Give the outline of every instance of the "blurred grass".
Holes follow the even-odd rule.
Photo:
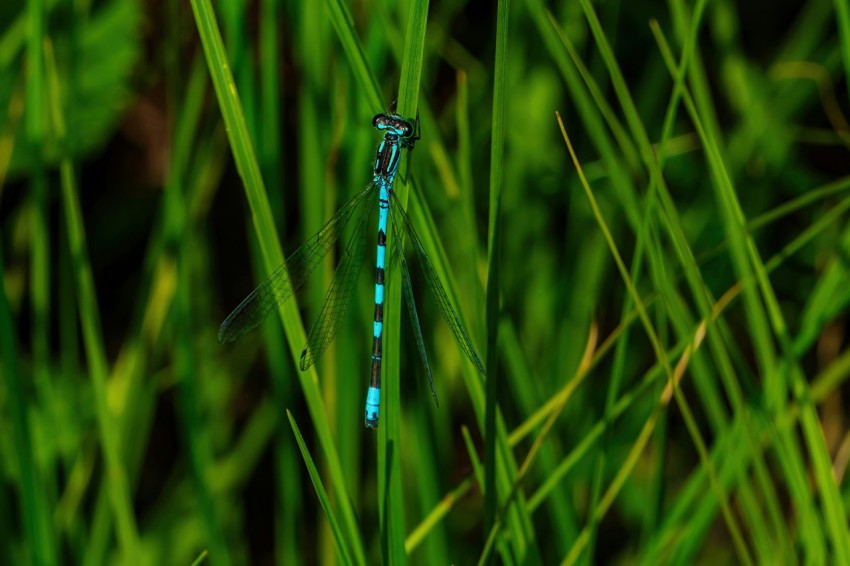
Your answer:
[[[850,559],[847,518],[850,439],[844,390],[850,367],[847,339],[850,178],[846,169],[850,16],[846,3],[826,0],[780,4],[528,2],[485,9],[468,2],[384,1],[140,3],[136,0],[66,3],[15,0],[0,10],[0,563],[438,563],[847,563]],[[369,180],[378,135],[368,121],[395,100],[404,116],[421,115],[422,138],[403,161],[396,190],[480,354],[487,354],[488,382],[460,354],[411,257],[416,302],[441,404],[434,407],[401,306],[398,273],[388,273],[382,424],[377,434],[361,427],[374,289],[372,270],[365,267],[350,316],[322,361],[306,373],[297,369],[306,323],[315,319],[339,254],[335,249],[304,291],[259,330],[226,347],[216,344],[215,329],[232,307]]]
[[[500,288],[502,221],[503,162],[506,126],[505,119],[508,25],[510,6],[509,0],[503,0],[498,3],[494,61],[492,129],[490,155],[488,235],[487,255],[486,316],[487,337],[486,366],[487,370],[484,429],[485,473],[484,489],[485,503],[484,530],[494,532],[498,496],[496,486],[496,462],[497,444],[496,440],[497,402],[500,373],[497,351],[500,310]]]

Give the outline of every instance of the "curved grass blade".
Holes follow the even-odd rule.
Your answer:
[[[218,334],[219,343],[231,342],[260,325],[270,313],[291,297],[307,278],[320,264],[337,240],[355,211],[372,189],[370,185],[347,202],[315,235],[305,242],[286,259],[274,272],[237,306],[221,325]]]
[[[396,252],[401,272],[403,284],[403,290],[409,312],[409,316],[413,330],[435,404],[439,408],[439,403],[435,388],[432,374],[426,353],[417,311],[413,294],[409,271],[404,257],[402,236],[399,232],[396,217],[394,213],[394,207],[389,207],[390,219],[390,223],[393,231],[394,243],[393,247]]]
[[[372,192],[366,200],[367,205],[359,216],[358,222],[336,270],[332,284],[328,290],[320,313],[310,332],[306,345],[301,353],[300,368],[303,372],[313,365],[326,349],[333,339],[347,311],[357,285],[358,276],[362,267],[367,225],[378,191],[371,185],[366,189]]]
[[[353,564],[351,553],[346,543],[346,540],[336,516],[331,505],[327,492],[324,487],[319,473],[305,443],[302,435],[290,411],[287,409],[287,415],[300,450],[320,503],[328,520],[336,547],[342,559],[342,564]]]
[[[422,270],[429,287],[437,299],[439,309],[450,328],[460,348],[482,375],[486,376],[486,371],[472,344],[468,334],[445,291],[434,266],[428,257],[421,241],[415,231],[406,213],[394,192],[389,193],[393,202],[393,206],[408,234],[422,266]]]

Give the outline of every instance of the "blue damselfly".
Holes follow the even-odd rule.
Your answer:
[[[486,374],[483,365],[429,258],[404,209],[398,202],[393,186],[403,149],[412,150],[416,141],[420,139],[418,116],[414,124],[392,111],[374,116],[372,125],[384,134],[377,150],[372,182],[338,210],[322,229],[298,248],[226,318],[219,329],[218,338],[221,343],[232,341],[260,324],[267,316],[296,291],[330,251],[351,219],[356,217],[352,235],[342,254],[319,316],[311,330],[299,364],[302,372],[312,366],[332,341],[351,302],[362,263],[369,216],[377,199],[379,210],[376,267],[375,304],[370,376],[365,409],[365,425],[374,428],[379,424],[387,225],[393,230],[394,251],[401,271],[404,295],[417,344],[435,403],[438,402],[415,305],[410,277],[402,247],[402,234],[406,233],[421,263],[426,282],[436,298],[439,309],[463,352],[481,373]]]

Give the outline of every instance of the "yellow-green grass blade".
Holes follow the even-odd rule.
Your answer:
[[[568,136],[559,117],[559,123],[566,144],[598,223],[608,243],[619,271],[635,304],[646,333],[649,338],[657,358],[664,368],[671,386],[672,392],[682,413],[703,464],[709,468],[708,473],[712,480],[712,488],[716,490],[722,503],[725,518],[740,558],[748,564],[752,561],[736,521],[729,507],[726,495],[719,484],[708,460],[706,448],[687,403],[679,388],[673,381],[673,372],[657,334],[646,312],[645,307],[630,278],[609,229],[591,189],[587,182]],[[610,493],[612,498],[616,493],[616,481],[623,482],[628,475],[621,473],[630,471],[629,462],[633,465],[639,452],[633,450],[628,461],[624,465],[614,482],[600,502],[599,508],[611,506]],[[646,442],[657,418],[655,410],[642,430],[635,448]],[[577,560],[589,535],[580,539],[581,543],[577,542],[568,556],[568,562]]]
[[[686,261],[684,265],[696,297],[701,298],[703,289],[698,272],[695,267],[686,241],[682,238],[678,220],[658,165],[655,160],[646,135],[619,70],[592,7],[587,2],[583,2],[582,6],[610,74],[630,127],[639,145],[644,161],[654,185],[658,187],[666,215],[662,217],[668,224],[668,230],[672,229],[671,233],[678,248],[680,257]],[[765,354],[762,359],[767,360],[771,359],[770,351],[765,340],[764,324],[756,326],[756,336],[762,339],[757,343],[764,347],[760,351]],[[689,430],[696,434],[697,430],[689,425]],[[702,441],[696,436],[694,441],[701,445]],[[707,306],[703,302],[702,307],[704,313]],[[698,379],[697,384],[706,382]]]
[[[665,276],[664,260],[660,258],[657,239],[653,239],[652,245],[648,250],[653,277],[664,295],[679,303],[677,308],[668,309],[669,315],[679,334],[685,336],[694,322],[686,317],[687,310],[669,284],[669,279]],[[722,400],[706,367],[702,355],[697,355],[692,365],[695,375],[695,381],[700,391],[699,399],[704,404],[715,428],[721,429],[726,418]],[[550,14],[549,19],[586,83],[588,88],[613,132],[622,132],[622,128],[593,80],[558,24]],[[645,241],[653,224],[656,185],[651,183],[641,215],[643,219],[636,242],[631,273],[637,282]],[[664,165],[668,140],[670,136],[684,73],[680,71],[667,109],[661,139],[658,144],[657,159],[659,169]],[[757,547],[772,555],[773,545],[760,536],[762,520],[759,506],[754,504],[748,485],[743,484],[742,500],[749,517],[755,540],[760,543]],[[764,464],[757,459],[758,476],[770,510],[779,542],[783,544],[786,539],[779,525],[779,506],[766,472]],[[622,377],[628,334],[618,342],[611,384],[607,389],[606,414],[610,410]],[[700,3],[688,29],[686,45],[679,68],[687,70],[691,52],[701,23],[700,16],[705,3]],[[735,410],[742,410],[742,397],[736,382],[727,371],[722,374]],[[592,491],[592,501],[598,497],[607,449],[607,439],[601,448]],[[711,307],[703,301],[702,312],[707,313]],[[716,349],[720,343],[712,336],[712,346]],[[621,148],[629,148],[629,144],[620,141]],[[593,529],[589,548],[593,548]],[[627,296],[624,309],[630,308]],[[696,293],[699,299],[701,290]],[[686,249],[687,243],[681,246]]]
[[[555,471],[529,498],[529,509],[532,513],[549,497],[553,488],[577,465],[603,433],[606,421],[598,421],[559,464]],[[803,233],[799,235],[765,265],[772,271],[830,226],[850,209],[850,198],[846,198]],[[572,379],[563,391],[545,403],[524,423],[511,434],[511,446],[516,445],[534,428],[555,410],[565,405],[564,394],[568,397],[575,386]],[[635,387],[620,396],[611,415],[616,419],[622,415],[664,375],[660,363],[656,362]],[[442,519],[456,502],[459,496],[467,492],[471,485],[472,478],[468,477],[449,493],[443,499],[411,534],[408,544],[421,541],[422,531],[430,527],[433,522]],[[812,389],[813,401],[821,400],[848,376],[850,356],[846,356],[834,362],[814,383]],[[596,351],[584,375],[595,366],[619,339],[624,325],[629,325],[637,319],[637,311],[631,311]],[[693,497],[704,492],[705,472],[701,471],[694,478],[694,487],[687,496],[682,495],[677,498],[676,513],[690,513],[693,508]],[[810,198],[805,195],[754,220],[756,225],[763,225],[763,221],[775,220],[780,213],[810,202]],[[717,316],[740,295],[741,284],[737,284],[728,290],[718,304]],[[687,339],[667,352],[668,359],[677,358],[691,339]],[[716,444],[713,452],[722,455],[727,445],[740,446],[740,439]],[[814,191],[817,194],[831,194],[838,189],[833,183]],[[668,516],[665,522],[670,524],[670,528],[679,531],[679,520]],[[714,505],[713,500],[703,498],[703,505]],[[795,419],[798,412],[792,409],[788,414]],[[735,425],[736,434],[745,434]],[[673,539],[661,534],[657,536],[663,536],[669,543]],[[757,455],[747,452],[746,456],[753,457]],[[758,443],[764,448],[764,440]]]
[[[788,380],[795,398],[801,405],[801,423],[809,454],[812,459],[826,522],[837,557],[850,556],[850,540],[848,533],[846,515],[831,468],[831,459],[824,442],[816,411],[809,400],[810,392],[796,358],[786,324],[782,315],[765,266],[751,237],[747,235],[742,226],[743,213],[734,191],[731,180],[716,142],[702,126],[695,106],[689,97],[685,97],[686,107],[705,147],[720,201],[727,216],[728,233],[731,241],[733,257],[741,275],[755,277],[768,310],[770,321],[783,353],[782,364],[773,364],[767,368]],[[662,43],[664,55],[669,54],[666,45]],[[670,57],[665,57],[666,63],[670,64]],[[779,407],[785,404],[783,399]]]
[[[191,566],[200,566],[208,556],[209,554],[207,550],[203,550],[198,556],[192,563]]]

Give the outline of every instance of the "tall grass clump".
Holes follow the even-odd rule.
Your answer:
[[[90,3],[11,2],[0,14],[0,563],[350,564],[847,563],[850,445],[844,382],[850,373],[847,333],[850,177],[845,166],[850,145],[850,9],[842,2],[777,3],[765,8],[700,1],[639,3],[541,0],[493,3],[359,0],[233,2],[104,0]],[[367,252],[348,314],[320,362],[301,372],[299,358],[351,233],[347,229],[296,296],[276,308],[260,328],[232,343],[218,344],[217,329],[231,309],[370,182],[379,134],[369,121],[390,108],[421,123],[422,137],[403,157],[394,188],[420,242],[387,240],[405,251],[423,340],[411,332],[400,262],[392,251],[386,277],[381,424],[377,432],[362,427],[374,308],[375,214],[369,219]],[[426,282],[433,271],[487,370],[483,376],[458,347]],[[419,348],[426,349],[440,402],[433,404]],[[433,265],[424,273],[413,245],[421,245]]]

